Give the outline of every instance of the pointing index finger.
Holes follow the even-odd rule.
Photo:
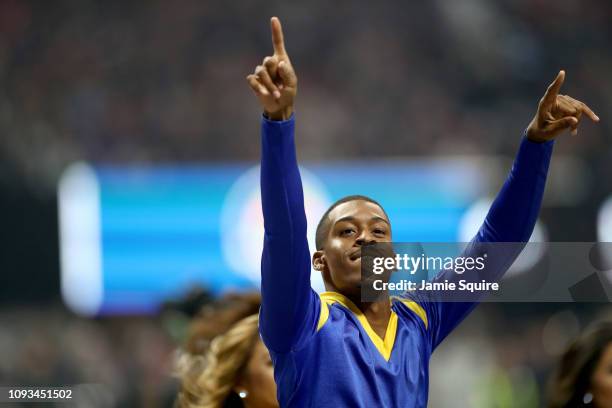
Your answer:
[[[583,110],[591,120],[595,122],[599,122],[600,119],[599,118],[585,103],[581,102],[580,103],[580,104]]]
[[[555,102],[565,78],[565,71],[561,70],[555,79],[550,85],[547,90],[543,98],[544,106],[552,106]]]
[[[285,50],[283,33],[281,24],[280,20],[276,17],[271,17],[271,29],[274,52],[276,55],[285,56],[287,55]]]

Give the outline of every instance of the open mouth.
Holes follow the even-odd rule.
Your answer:
[[[361,257],[361,248],[359,248],[353,251],[349,254],[349,258],[351,261],[355,261],[360,259]]]

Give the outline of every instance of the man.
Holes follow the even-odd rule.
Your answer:
[[[310,256],[306,235],[306,223],[301,182],[295,153],[293,104],[297,91],[297,78],[285,48],[280,21],[272,17],[271,24],[274,54],[265,58],[247,80],[263,107],[262,134],[261,185],[265,229],[264,248],[262,256],[262,306],[260,312],[260,333],[272,356],[280,406],[288,407],[423,407],[427,404],[429,359],[434,349],[475,306],[477,302],[422,302],[408,298],[392,299],[386,298],[373,302],[363,302],[360,297],[361,251],[364,245],[391,241],[390,221],[381,205],[366,196],[350,196],[335,203],[323,217],[317,229],[317,250],[311,259],[315,269],[321,271],[327,291],[320,296],[310,288]],[[509,177],[492,206],[483,225],[466,250],[467,255],[477,251],[480,243],[525,242],[529,239],[539,211],[554,139],[566,129],[576,134],[582,114],[597,122],[599,118],[583,103],[558,93],[566,74],[561,70],[540,101],[536,115],[527,128]],[[513,261],[518,252],[503,262],[496,272],[503,272]]]

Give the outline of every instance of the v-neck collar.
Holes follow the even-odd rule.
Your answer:
[[[395,340],[397,329],[398,317],[392,308],[391,311],[391,315],[387,327],[384,339],[383,339],[374,331],[363,312],[347,297],[337,292],[324,292],[320,294],[321,299],[328,304],[339,303],[355,315],[364,330],[383,358],[387,361],[389,361]]]

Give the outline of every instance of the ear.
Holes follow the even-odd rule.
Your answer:
[[[323,250],[318,250],[313,254],[312,263],[315,270],[322,272],[326,269],[326,264],[325,255]]]

